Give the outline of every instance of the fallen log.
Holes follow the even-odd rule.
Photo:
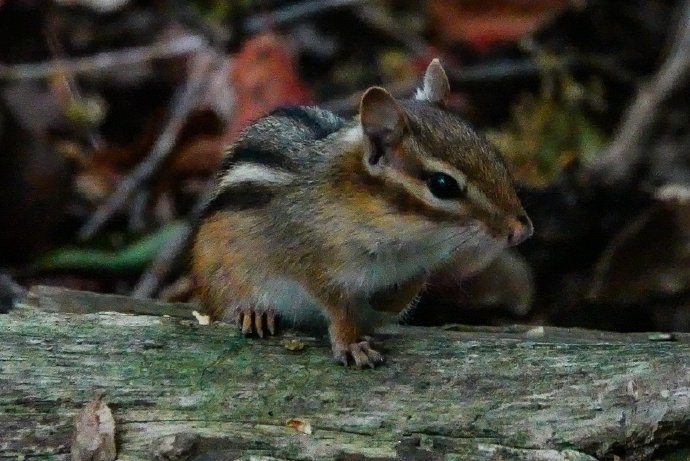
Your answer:
[[[389,326],[374,336],[374,343],[387,357],[386,365],[373,370],[349,370],[332,362],[326,340],[292,333],[264,340],[245,339],[227,324],[201,325],[189,314],[194,307],[38,286],[21,306],[0,317],[0,459],[70,459],[70,445],[75,417],[88,402],[101,395],[114,414],[118,460],[161,459],[220,460],[230,459],[295,460],[582,460],[607,459],[645,460],[690,446],[690,335],[616,334],[583,330],[533,327],[475,328],[455,326],[440,328]],[[296,339],[288,348],[285,340]]]

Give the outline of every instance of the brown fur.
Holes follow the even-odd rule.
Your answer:
[[[514,190],[512,179],[496,150],[457,117],[436,104],[414,101],[397,102],[381,88],[372,88],[363,97],[361,111],[364,136],[361,145],[352,140],[360,121],[344,122],[316,109],[288,109],[251,126],[230,150],[223,175],[232,179],[235,163],[255,165],[242,171],[258,171],[258,182],[235,183],[229,180],[199,225],[192,258],[201,300],[214,320],[236,315],[237,310],[255,311],[259,318],[271,303],[291,303],[290,299],[270,298],[276,289],[280,296],[307,296],[294,302],[313,300],[328,318],[334,354],[342,363],[353,359],[358,366],[374,365],[383,358],[360,339],[371,325],[362,316],[363,304],[385,312],[399,313],[416,298],[428,273],[453,251],[446,239],[458,239],[454,261],[473,268],[479,264],[483,255],[474,255],[471,240],[461,240],[465,229],[484,229],[485,233],[503,241],[512,229],[525,230],[524,212]],[[462,199],[442,201],[430,195],[426,179],[437,163],[458,171],[491,202],[489,206]],[[443,100],[448,88],[440,63],[431,64],[425,83],[432,85],[427,91],[436,103]],[[233,191],[243,193],[241,206],[232,206]],[[271,191],[261,200],[253,200],[251,191]],[[282,179],[271,182],[272,171]],[[238,160],[233,160],[234,152],[242,152]]]

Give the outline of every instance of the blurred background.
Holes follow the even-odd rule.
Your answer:
[[[0,0],[0,312],[6,312],[30,287],[38,284],[173,300],[192,300],[193,281],[187,274],[190,217],[221,163],[221,150],[246,124],[277,107],[290,104],[317,104],[345,116],[353,115],[361,92],[371,85],[383,85],[399,98],[411,95],[430,59],[440,56],[451,81],[450,109],[461,114],[502,150],[520,187],[520,194],[537,230],[534,237],[475,276],[460,281],[451,271],[435,276],[408,322],[427,325],[454,322],[486,324],[527,323],[633,331],[690,329],[690,20],[690,2],[639,0],[458,0],[400,1],[156,0]]]

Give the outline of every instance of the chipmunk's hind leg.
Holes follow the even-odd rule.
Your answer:
[[[322,298],[330,323],[329,331],[334,360],[347,367],[352,363],[358,368],[373,368],[383,363],[384,359],[383,355],[373,349],[367,340],[363,340],[362,335],[365,324],[361,315],[361,310],[342,302],[343,297],[331,294]]]

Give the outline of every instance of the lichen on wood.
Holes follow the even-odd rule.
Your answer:
[[[377,348],[386,354],[387,364],[374,370],[349,370],[332,362],[327,340],[299,335],[306,348],[294,352],[283,346],[284,337],[261,340],[245,339],[227,324],[204,326],[178,316],[133,315],[106,311],[129,310],[147,301],[119,299],[89,293],[39,289],[21,306],[0,319],[0,459],[15,459],[19,456],[67,460],[75,415],[100,392],[115,417],[118,459],[216,459],[247,459],[251,456],[270,456],[274,459],[375,460],[437,459],[442,460],[579,460],[612,459],[614,454],[630,460],[650,459],[656,453],[687,446],[690,433],[690,335],[676,334],[673,341],[652,341],[647,334],[619,334],[552,328],[454,328],[388,327],[373,337]],[[286,423],[294,418],[308,423],[314,432],[307,434]],[[161,312],[184,308],[153,302]]]

